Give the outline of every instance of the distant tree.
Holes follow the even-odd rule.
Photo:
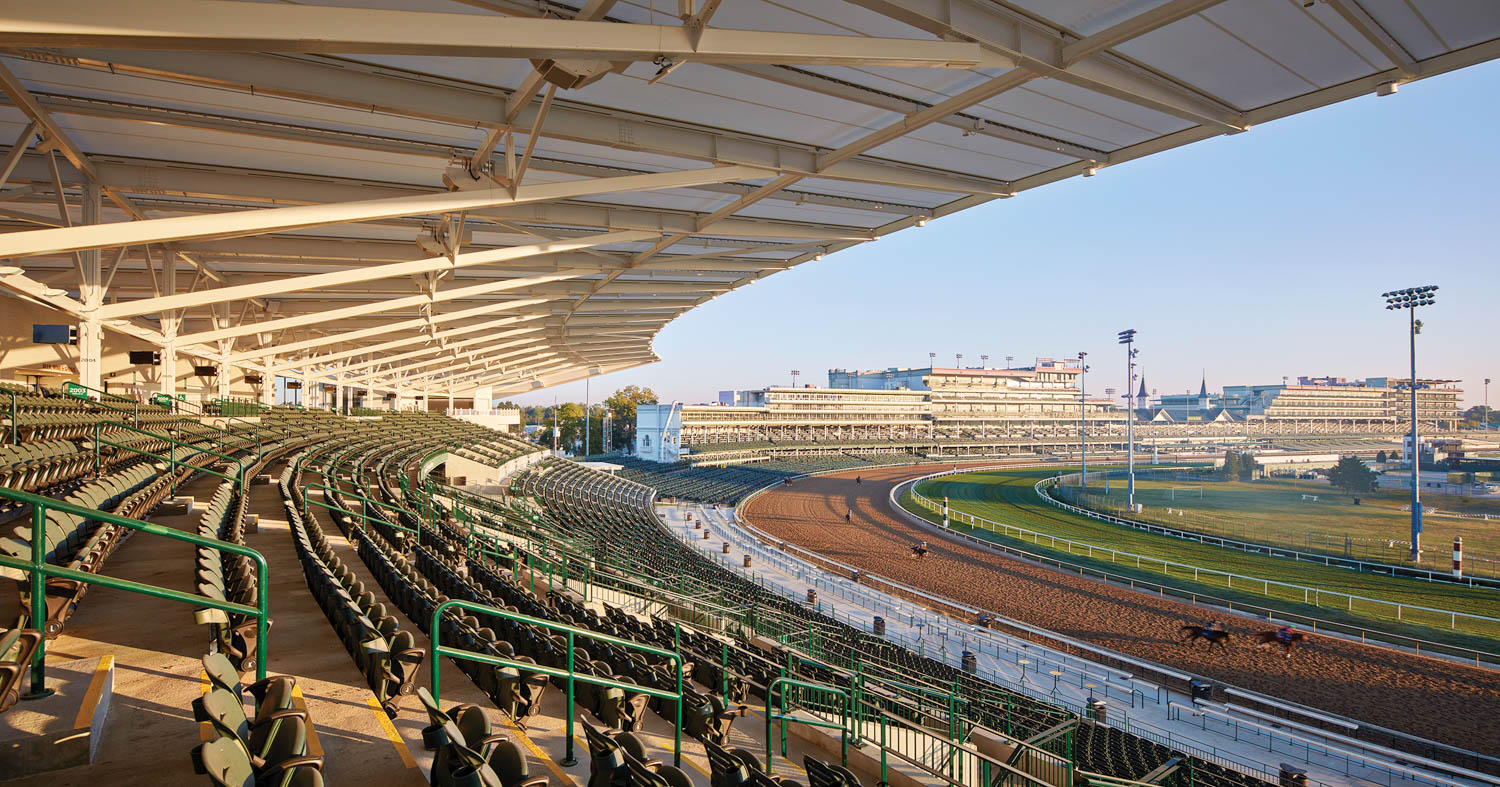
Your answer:
[[[1387,454],[1383,449],[1376,454],[1375,460],[1376,462],[1382,464],[1386,463],[1388,461]]]
[[[584,416],[584,409],[581,404],[572,402],[562,403],[558,409],[557,417],[561,448],[573,450],[581,447],[584,434],[583,420]]]
[[[1230,450],[1225,452],[1223,464],[1219,469],[1219,476],[1226,480],[1233,480],[1239,478],[1240,468],[1240,457],[1239,452]]]
[[[604,407],[610,413],[611,423],[610,448],[615,449],[630,447],[635,438],[635,429],[638,404],[658,404],[658,397],[652,389],[631,384],[618,390],[604,401]]]
[[[1374,489],[1376,481],[1376,473],[1357,457],[1351,455],[1342,457],[1339,461],[1328,473],[1330,484],[1350,495],[1366,493]]]

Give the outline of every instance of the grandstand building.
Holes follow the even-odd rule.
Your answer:
[[[1077,383],[1080,370],[1076,361],[1039,358],[1032,367],[1011,369],[945,368],[892,368],[874,371],[829,370],[829,387],[775,388],[720,393],[720,401],[734,404],[698,405],[641,405],[637,412],[637,457],[657,461],[678,461],[687,447],[732,443],[879,443],[923,441],[985,441],[1041,438],[1075,439],[1081,414]],[[1105,399],[1091,399],[1082,404],[1093,431],[1105,436],[1123,427],[1125,415]]]
[[[1273,423],[1357,429],[1363,427],[1399,429],[1410,422],[1410,378],[1371,377],[1364,380],[1300,377],[1295,384],[1225,386],[1221,399],[1224,409],[1239,417]],[[1459,418],[1459,404],[1463,391],[1450,380],[1420,379],[1418,396],[1419,420],[1423,426],[1437,429],[1452,427]]]

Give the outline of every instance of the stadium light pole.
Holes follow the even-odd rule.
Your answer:
[[[1011,361],[1013,360],[1013,356],[1007,355],[1005,357],[1007,370],[1011,369]]]
[[[1128,329],[1118,333],[1118,343],[1127,346],[1127,447],[1127,474],[1128,478],[1127,497],[1127,507],[1134,514],[1134,493],[1135,489],[1134,466],[1133,424],[1135,417],[1134,384],[1135,379],[1134,362],[1137,352],[1133,347],[1136,330]]]
[[[983,354],[980,356],[981,360],[981,369],[987,368],[987,362],[989,357],[987,354]]]
[[[1411,558],[1414,564],[1420,563],[1421,550],[1422,514],[1419,489],[1420,453],[1418,411],[1418,393],[1420,388],[1416,371],[1415,339],[1423,325],[1415,316],[1415,310],[1420,307],[1435,304],[1436,285],[1383,292],[1387,310],[1407,310],[1409,314],[1409,342],[1410,374],[1409,385],[1411,405],[1411,465],[1412,469],[1411,490]]]
[[[962,365],[961,363],[963,355],[960,353],[956,353],[955,358],[956,368],[962,369]]]
[[[797,387],[797,379],[800,374],[800,370],[794,370],[790,370],[792,378],[792,387],[795,388]]]
[[[1085,364],[1086,352],[1080,350],[1078,354],[1080,366],[1080,443],[1081,462],[1080,488],[1086,489],[1087,461],[1086,449],[1087,445],[1086,436],[1086,373],[1089,367]]]
[[[937,354],[934,352],[929,352],[929,368],[935,368],[935,359]]]
[[[1490,411],[1488,403],[1488,386],[1491,382],[1491,378],[1484,378],[1484,405],[1485,409],[1484,414],[1484,429],[1488,432],[1490,429]]]

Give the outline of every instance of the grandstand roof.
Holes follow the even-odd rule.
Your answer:
[[[1500,7],[1484,3],[1221,0],[734,0],[648,4],[607,0],[384,0],[321,5],[175,0],[8,4],[2,12],[0,135],[18,142],[4,159],[0,287],[78,318],[201,358],[280,373],[342,380],[382,391],[493,388],[498,396],[655,361],[654,334],[687,310],[781,270],[996,199],[1220,135],[1500,56]]]

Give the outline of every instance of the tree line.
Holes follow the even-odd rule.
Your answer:
[[[628,384],[600,402],[593,403],[585,413],[585,404],[577,402],[522,407],[507,403],[501,405],[520,408],[522,424],[540,426],[533,438],[541,445],[550,447],[554,444],[577,455],[587,455],[631,448],[634,444],[637,406],[641,404],[657,404],[657,394],[649,388]],[[607,421],[609,434],[604,435]],[[584,445],[587,434],[588,444]]]

